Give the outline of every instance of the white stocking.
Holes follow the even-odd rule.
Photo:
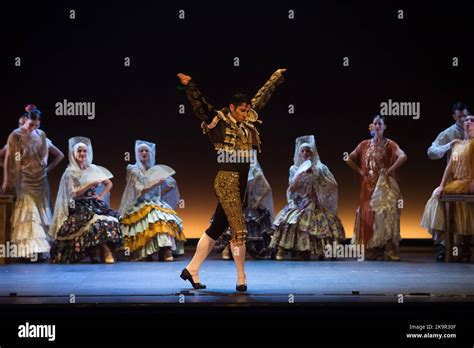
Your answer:
[[[231,242],[231,249],[237,270],[237,285],[241,285],[246,284],[245,263],[246,252],[246,248],[245,241],[241,246],[237,245],[237,243]]]
[[[186,268],[192,276],[195,283],[199,282],[199,270],[202,264],[207,257],[213,249],[216,241],[211,238],[205,233],[204,233],[199,240],[195,253],[192,259]]]

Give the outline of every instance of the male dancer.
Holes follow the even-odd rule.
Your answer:
[[[451,149],[454,144],[464,139],[464,135],[463,124],[465,119],[470,113],[468,110],[466,105],[462,102],[459,101],[452,106],[452,116],[455,122],[455,123],[440,133],[427,150],[428,157],[433,160],[441,159],[446,155],[448,162],[451,156]],[[439,248],[437,257],[437,261],[445,261],[445,249],[444,232],[434,231],[430,231],[433,235],[434,244],[439,244]]]
[[[283,74],[287,69],[278,69],[258,92],[252,100],[242,94],[236,94],[231,98],[228,108],[216,109],[205,100],[190,77],[181,73],[177,74],[180,81],[185,87],[187,97],[197,117],[202,121],[201,126],[203,132],[207,133],[215,149],[218,153],[218,170],[214,183],[214,187],[218,202],[211,224],[201,237],[197,245],[196,251],[191,261],[181,273],[181,279],[190,281],[194,289],[203,289],[207,287],[199,281],[199,269],[206,258],[213,249],[218,237],[230,226],[232,232],[231,247],[237,270],[237,291],[246,291],[247,287],[244,267],[246,250],[245,241],[247,233],[242,206],[244,199],[250,162],[253,158],[254,149],[260,150],[260,141],[259,134],[254,124],[260,123],[257,112],[266,104],[277,86],[283,81]],[[241,159],[245,156],[245,161]]]
[[[446,154],[449,161],[451,150],[452,145],[459,140],[464,140],[464,135],[463,124],[465,119],[469,114],[467,107],[464,103],[458,102],[453,105],[452,110],[452,116],[455,122],[455,123],[439,134],[427,151],[428,157],[433,160],[439,159],[443,158]]]

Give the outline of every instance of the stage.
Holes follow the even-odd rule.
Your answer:
[[[334,261],[295,261],[251,260],[247,261],[248,293],[235,292],[235,270],[233,261],[222,261],[217,254],[211,255],[202,268],[201,279],[208,287],[204,290],[195,290],[178,276],[191,256],[192,249],[173,262],[119,262],[112,265],[94,264],[53,265],[48,263],[30,264],[9,264],[0,267],[0,304],[68,304],[72,303],[165,304],[182,303],[231,304],[339,303],[408,302],[474,302],[474,263],[435,263],[435,251],[434,247],[406,247],[401,250],[402,262],[342,260]]]

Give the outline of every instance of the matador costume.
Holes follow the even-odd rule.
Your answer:
[[[258,118],[258,111],[266,105],[277,85],[283,82],[283,74],[277,71],[270,78],[259,90],[251,101],[251,108],[245,121],[237,122],[231,115],[229,108],[216,109],[206,101],[192,80],[186,86],[186,95],[191,104],[196,115],[202,122],[201,126],[204,133],[208,135],[214,148],[218,152],[220,157],[224,153],[223,158],[237,158],[236,154],[242,158],[242,154],[250,154],[257,149],[260,153],[260,138],[256,125],[262,123]],[[250,160],[246,161],[218,161],[218,170],[214,183],[214,187],[218,202],[211,224],[205,233],[215,241],[229,226],[232,232],[232,241],[238,245],[245,243],[246,231],[243,209],[243,204],[247,182]]]

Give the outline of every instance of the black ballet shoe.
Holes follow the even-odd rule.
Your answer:
[[[438,262],[444,262],[445,260],[445,247],[444,245],[440,245],[438,250],[438,254],[436,260]]]
[[[206,285],[203,284],[199,282],[198,283],[194,282],[194,281],[191,274],[190,273],[186,268],[184,268],[180,276],[182,279],[186,281],[187,280],[190,282],[194,289],[206,289]]]
[[[248,291],[247,290],[247,286],[246,284],[242,284],[240,285],[236,285],[236,290],[242,292]]]
[[[246,281],[242,284],[237,284],[236,286],[236,290],[242,292],[248,291],[247,290],[247,286]],[[244,279],[246,279],[245,277]]]

